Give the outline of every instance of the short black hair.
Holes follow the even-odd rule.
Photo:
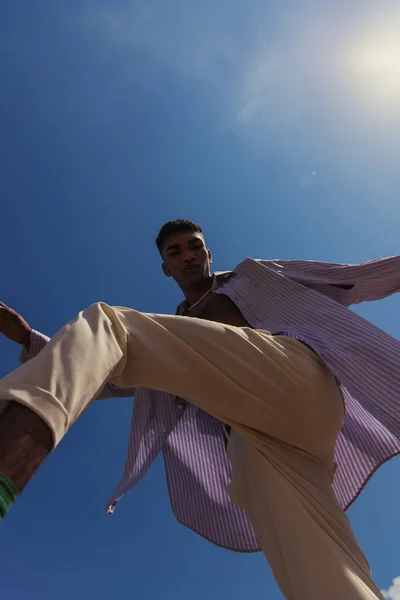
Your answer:
[[[188,220],[180,219],[175,220],[167,222],[162,226],[156,239],[156,244],[161,255],[165,243],[169,236],[175,233],[180,232],[187,231],[194,232],[202,234],[202,228],[196,223],[192,221]]]

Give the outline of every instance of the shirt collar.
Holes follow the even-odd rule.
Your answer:
[[[235,271],[223,271],[221,272],[215,272],[213,275],[213,281],[212,286],[213,292],[226,282],[233,276],[235,275]],[[175,315],[182,315],[187,308],[187,300],[185,299],[178,305],[176,310]]]

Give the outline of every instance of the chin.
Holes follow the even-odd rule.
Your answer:
[[[198,284],[202,282],[209,277],[206,273],[194,273],[186,272],[185,274],[184,272],[184,276],[182,279],[184,285],[189,286],[193,286]]]

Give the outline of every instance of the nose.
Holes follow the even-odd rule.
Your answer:
[[[189,250],[185,252],[184,257],[184,261],[185,263],[192,262],[195,260],[195,255],[193,251],[191,250]]]

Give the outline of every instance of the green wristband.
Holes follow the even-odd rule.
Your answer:
[[[6,476],[0,472],[0,521],[4,518],[8,512],[10,508],[17,498],[19,494],[18,490],[12,481]]]

